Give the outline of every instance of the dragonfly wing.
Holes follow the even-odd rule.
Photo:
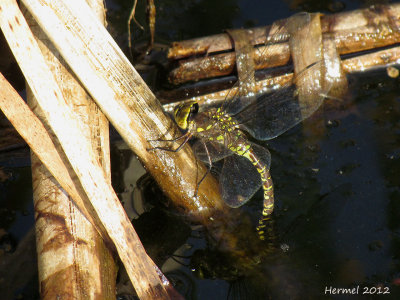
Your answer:
[[[274,93],[266,94],[257,97],[257,100],[243,110],[238,114],[235,117],[238,122],[243,129],[248,132],[257,139],[262,140],[266,140],[271,139],[281,134],[302,121],[303,117],[301,113],[301,108],[295,97],[296,88],[293,85]]]
[[[240,155],[233,155],[225,158],[221,174],[219,179],[222,198],[231,207],[235,208],[240,206],[247,202],[255,193],[260,188],[262,183],[260,175],[250,160]],[[270,163],[270,152],[265,148],[252,143],[250,143],[255,155],[259,161],[265,165],[267,169],[269,169]]]
[[[242,45],[238,47],[237,43],[241,40],[235,40],[236,63],[238,66],[238,79],[226,97],[226,99],[220,108],[227,113],[232,115],[237,113],[245,107],[253,102],[255,98],[253,93],[254,83],[254,65],[248,63],[245,58],[249,56],[248,48]],[[268,51],[269,47],[282,42],[288,40],[289,36],[287,32],[286,25],[288,20],[281,20],[273,23],[271,26],[266,28],[267,32],[264,32],[266,39],[266,43],[261,47],[256,48],[258,60],[268,66],[269,62],[264,60],[263,52]],[[250,46],[251,51],[253,51],[253,46]],[[252,37],[257,41],[258,37]]]
[[[277,91],[267,94],[263,94],[257,97],[256,101],[252,103],[234,116],[243,129],[250,133],[255,138],[261,140],[266,140],[273,139],[296,125],[303,120],[307,118],[319,108],[331,89],[332,85],[329,81],[325,80],[322,88],[313,92],[305,99],[298,99],[298,91],[295,84],[289,85]],[[293,80],[296,82],[307,81],[307,77],[314,72],[319,72],[324,66],[324,60],[315,64],[304,70]]]
[[[233,154],[233,152],[223,145],[223,144],[211,141],[203,140],[198,140],[193,144],[192,148],[197,158],[203,162],[207,164],[218,161],[224,158]]]
[[[302,64],[295,65],[295,77],[293,81],[280,90],[269,94],[258,95],[256,100],[236,113],[235,117],[245,130],[258,139],[263,140],[271,139],[283,133],[308,117],[319,108],[323,101],[328,95],[332,88],[338,90],[338,95],[345,92],[345,88],[347,84],[336,49],[333,39],[325,39],[321,41],[320,31],[316,30],[320,21],[315,22],[320,16],[305,14],[298,14],[288,20],[288,29],[292,36],[290,40],[291,47],[295,55]],[[314,51],[304,47],[309,47],[311,43],[302,43],[303,36],[312,41],[316,40]],[[311,55],[311,61],[303,61],[303,59],[308,58]],[[297,36],[298,30],[302,30],[302,34]],[[300,55],[304,53],[309,53],[304,57]]]

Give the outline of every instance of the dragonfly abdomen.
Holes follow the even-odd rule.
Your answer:
[[[259,224],[256,229],[259,235],[260,239],[265,240],[265,230],[272,230],[269,225],[270,217],[273,211],[274,207],[274,200],[273,185],[271,177],[269,170],[266,165],[259,160],[255,154],[250,148],[249,158],[252,163],[255,167],[259,173],[262,181],[263,195],[264,200],[263,203],[263,207],[262,216],[259,220]]]
[[[271,177],[269,170],[267,170],[262,178],[263,183],[262,185],[264,192],[264,200],[263,207],[262,216],[259,221],[259,224],[256,229],[258,232],[260,239],[265,240],[265,230],[269,231],[268,232],[268,236],[274,236],[272,226],[272,222],[271,215],[273,211],[274,205],[274,200],[273,185]]]
[[[265,239],[264,232],[271,214],[272,214],[274,206],[274,200],[273,185],[269,170],[268,168],[257,155],[253,150],[250,144],[242,141],[236,147],[232,144],[228,145],[229,149],[237,154],[246,158],[250,161],[257,170],[261,178],[263,191],[264,191],[264,197],[262,216],[259,221],[259,225],[257,226],[257,230],[261,239]]]

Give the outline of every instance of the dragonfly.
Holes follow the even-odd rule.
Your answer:
[[[195,155],[208,166],[208,170],[197,184],[197,189],[217,161],[224,161],[219,177],[221,196],[229,207],[236,208],[242,206],[261,188],[263,189],[263,207],[262,214],[257,227],[260,239],[264,239],[265,228],[274,208],[274,199],[273,184],[270,173],[271,154],[267,149],[249,140],[249,137],[263,141],[270,140],[279,136],[312,114],[318,108],[329,91],[331,85],[327,84],[319,90],[317,97],[314,101],[299,101],[299,91],[295,84],[289,84],[276,92],[259,94],[251,101],[244,101],[242,96],[236,95],[230,99],[226,98],[220,106],[207,109],[202,109],[197,101],[187,101],[176,106],[173,115],[175,122],[182,131],[182,135],[170,141],[184,140],[177,148],[161,147],[150,148],[152,150],[179,151],[190,140],[195,140],[192,146]],[[321,60],[297,74],[293,82],[301,81],[307,76],[315,73],[326,67],[325,62]]]

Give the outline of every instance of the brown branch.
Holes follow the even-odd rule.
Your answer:
[[[367,72],[374,69],[389,66],[392,64],[396,64],[400,59],[400,47],[392,47],[394,48],[387,49],[342,60],[342,66],[343,70],[346,74],[348,73]],[[237,87],[236,85],[232,88],[224,89],[217,92],[210,92],[198,96],[187,98],[183,98],[175,102],[170,102],[175,96],[171,96],[167,93],[160,94],[159,99],[168,104],[164,104],[164,109],[170,113],[176,105],[189,100],[196,100],[201,105],[216,105],[220,102],[237,94]],[[255,92],[257,93],[274,88],[285,85],[292,81],[293,77],[293,73],[285,73],[287,74],[279,75],[265,79],[256,82]],[[192,95],[196,94],[197,87],[192,89],[188,88],[184,90],[188,95]]]
[[[68,295],[75,299],[84,299],[89,295],[96,294],[108,299],[113,298],[115,291],[117,268],[115,260],[115,249],[110,246],[110,239],[103,233],[98,233],[88,212],[80,209],[84,205],[77,206],[72,197],[62,188],[36,154],[32,151],[31,158],[34,208],[36,219],[36,244],[38,256],[39,284],[42,299],[53,299],[60,295]],[[59,54],[30,14],[25,9],[25,17],[28,22],[47,64],[51,70],[65,98],[66,102],[77,115],[84,129],[81,139],[87,139],[92,145],[90,152],[99,161],[107,180],[111,181],[109,141],[109,128],[107,120],[81,85],[76,78],[59,58]],[[38,117],[43,115],[40,106],[29,88],[27,88],[27,102]],[[102,1],[90,1],[91,7],[97,14],[101,22],[104,17],[104,7]],[[64,153],[54,135],[50,135],[59,153]],[[63,175],[63,180],[68,177],[73,171],[67,163],[68,173]],[[52,241],[63,239],[56,247]],[[51,132],[49,125],[43,122],[47,130]],[[64,278],[70,278],[69,283],[65,285]],[[56,165],[53,167],[63,169],[64,165]],[[63,164],[69,160],[62,156]],[[25,121],[33,119],[25,117]],[[50,149],[45,150],[51,154]],[[14,99],[14,104],[19,100]]]
[[[93,156],[90,150],[92,146],[87,139],[80,138],[84,131],[80,122],[67,104],[59,87],[56,83],[30,30],[15,0],[0,1],[0,26],[33,93],[38,102],[47,124],[56,136],[74,172],[71,176],[78,178],[82,188],[87,197],[83,199],[85,207],[92,212],[91,216],[103,225],[114,245],[128,273],[137,293],[141,299],[169,299],[166,280],[161,280],[157,267],[148,256],[112,188],[111,183],[106,177],[97,157]],[[70,31],[77,20],[83,19],[88,22],[84,28],[92,28],[95,24],[99,32],[105,32],[104,28],[92,13],[86,3],[82,1],[74,1],[66,10],[64,1],[53,1],[49,4],[44,1],[28,0],[23,2],[42,28],[49,27],[59,36]],[[2,109],[15,127],[19,127],[19,132],[33,145],[37,146],[36,151],[44,156],[48,154],[42,145],[43,141],[38,136],[38,132],[44,130],[41,122],[26,105],[16,92],[11,89],[3,77],[1,83],[13,96],[12,101],[2,93],[1,103]],[[70,17],[66,23],[68,27],[61,25],[57,21],[60,16],[77,9],[84,15]],[[45,165],[56,178],[61,177],[60,171],[55,168],[50,164]],[[57,16],[51,13],[51,9],[59,10]],[[59,158],[55,155],[43,160],[49,162],[52,158]],[[87,41],[85,51],[88,51],[90,43]],[[73,191],[72,187],[62,186],[67,190]],[[48,22],[46,27],[41,25],[43,21]],[[17,109],[25,113],[13,113]],[[74,51],[68,53],[76,58]],[[53,144],[47,137],[48,145]],[[64,235],[60,240],[55,240],[62,243]],[[103,87],[98,84],[97,89]],[[65,181],[61,178],[60,183]]]
[[[367,9],[357,10],[349,12],[326,16],[322,16],[321,21],[323,34],[334,38],[339,54],[352,53],[392,45],[400,41],[399,21],[400,11],[400,3],[384,6],[374,6]],[[168,58],[176,60],[186,58],[178,61],[178,66],[170,72],[169,78],[172,83],[176,84],[208,78],[227,75],[233,71],[235,60],[234,53],[219,53],[217,52],[232,50],[232,42],[225,33],[209,37],[178,42],[174,42],[168,53]],[[255,59],[256,69],[279,66],[287,64],[290,58],[290,51],[287,42],[286,43],[257,47],[252,54]],[[253,45],[261,45],[266,43],[266,33],[271,27],[252,29],[254,36]],[[196,55],[207,55],[199,58],[190,58],[189,56]],[[281,34],[288,37],[284,29]]]

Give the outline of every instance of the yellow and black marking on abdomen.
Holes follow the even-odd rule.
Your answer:
[[[260,239],[265,240],[265,231],[267,231],[269,237],[274,236],[272,225],[271,215],[273,211],[274,205],[274,200],[273,185],[269,170],[264,173],[264,175],[262,178],[263,183],[262,185],[264,192],[264,200],[263,207],[262,216],[259,221],[259,224],[256,229],[257,229]]]
[[[269,228],[271,217],[270,217],[273,211],[274,205],[274,200],[273,185],[269,170],[265,164],[259,159],[252,149],[250,144],[242,144],[237,147],[230,145],[228,147],[237,154],[246,158],[252,163],[257,170],[261,178],[262,182],[262,186],[264,193],[264,198],[262,216],[259,221],[259,224],[256,229],[259,235],[260,239],[264,240],[266,230],[269,232],[273,228]]]

